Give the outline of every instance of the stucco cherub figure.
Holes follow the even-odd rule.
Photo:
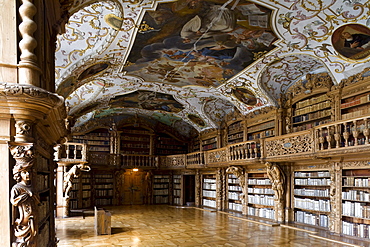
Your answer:
[[[24,247],[35,246],[34,240],[36,235],[35,215],[34,212],[35,206],[39,204],[40,200],[37,193],[33,193],[31,185],[31,180],[30,176],[31,170],[31,165],[16,164],[13,169],[14,178],[17,182],[11,190],[11,196],[10,201],[13,206],[13,220],[14,234],[16,238],[16,242],[13,242],[12,247]]]
[[[78,165],[74,165],[69,171],[64,174],[64,182],[63,187],[64,191],[64,197],[68,198],[69,197],[68,194],[69,192],[72,188],[72,183],[74,178],[78,178],[81,174],[82,171],[86,171],[86,172],[90,171],[91,168],[87,165],[83,164],[76,164]]]

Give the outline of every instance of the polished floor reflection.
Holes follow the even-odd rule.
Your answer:
[[[361,246],[370,246],[367,242],[356,241],[361,245],[346,245],[321,239],[311,232],[298,231],[291,228],[261,224],[228,214],[195,208],[175,207],[163,205],[156,206],[123,206],[105,208],[112,212],[112,235],[105,235],[95,236],[94,231],[94,216],[89,216],[84,219],[80,217],[74,217],[56,220],[57,234],[59,241],[58,247],[73,247],[77,246],[90,247],[104,247],[113,246],[117,247],[130,246],[192,246],[250,246],[273,247],[277,246],[292,247],[303,247],[308,246],[312,247]]]

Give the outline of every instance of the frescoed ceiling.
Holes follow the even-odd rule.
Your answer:
[[[56,56],[56,92],[65,97],[69,116],[73,123],[72,130],[87,130],[87,122],[128,117],[138,117],[162,123],[189,137],[193,133],[219,127],[225,115],[236,110],[244,115],[267,106],[278,106],[279,99],[294,83],[307,75],[324,72],[329,74],[335,84],[339,84],[342,79],[359,72],[370,64],[370,4],[367,0],[311,1],[298,0],[268,1],[226,0],[132,1],[113,0],[103,1],[75,0],[70,10],[70,17],[64,34],[58,37]]]

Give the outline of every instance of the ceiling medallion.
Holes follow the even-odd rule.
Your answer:
[[[252,106],[256,105],[258,100],[257,99],[253,93],[248,89],[243,87],[239,87],[232,89],[232,93],[238,100],[247,105]]]

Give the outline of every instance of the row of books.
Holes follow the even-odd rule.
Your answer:
[[[241,200],[240,195],[242,193],[234,192],[228,192],[228,199],[235,200]]]
[[[230,127],[228,127],[229,131],[230,131],[242,128],[243,127],[243,123],[240,121],[238,122],[236,122],[228,126]]]
[[[342,199],[347,200],[354,200],[368,202],[370,201],[370,192],[355,190],[351,190],[347,191],[343,191],[342,194]]]
[[[249,193],[248,198],[248,203],[255,204],[270,206],[274,206],[274,196],[262,195],[250,195]]]
[[[316,126],[317,126],[331,122],[331,120],[329,119],[326,120],[316,121],[312,123],[303,124],[298,126],[293,127],[293,132],[302,131],[310,129]]]
[[[331,181],[330,178],[304,178],[306,179],[300,178],[295,178],[294,181],[295,181],[295,185],[305,185],[322,186],[329,186]]]
[[[173,187],[175,189],[181,189],[181,184],[174,184]]]
[[[169,183],[170,179],[169,181],[169,178],[162,178],[154,177],[154,183]]]
[[[38,191],[42,191],[49,188],[49,175],[41,174],[37,174],[36,179],[36,190]]]
[[[248,178],[248,184],[251,185],[271,185],[271,183],[270,179],[254,179],[250,178],[249,180]]]
[[[231,210],[242,212],[242,204],[233,202],[229,202],[228,205],[228,209]]]
[[[370,225],[365,224],[355,223],[350,222],[342,221],[342,233],[346,235],[354,236],[364,238],[370,238]]]
[[[203,206],[212,207],[212,208],[216,208],[216,201],[207,199],[203,199]]]
[[[155,190],[154,191],[154,195],[168,195],[169,194],[169,190],[167,189],[157,189]]]
[[[263,131],[258,133],[248,135],[248,140],[253,140],[267,137],[271,137],[275,135],[275,131],[273,130],[265,130],[267,131]]]
[[[299,108],[295,109],[294,114],[294,116],[302,115],[308,113],[321,110],[326,108],[330,107],[330,101],[325,101],[317,104],[307,106],[303,108]]]
[[[242,191],[242,188],[239,186],[233,185],[229,185],[228,187],[228,191]]]
[[[228,140],[238,139],[239,138],[243,138],[244,134],[245,133],[238,133],[236,134],[228,135]]]
[[[37,159],[37,164],[36,162],[37,167],[37,171],[41,171],[45,172],[46,171],[50,171],[50,169],[48,159],[47,159],[44,157],[40,155],[38,155],[36,159]]]
[[[110,198],[98,198],[100,199],[95,199],[95,204],[97,205],[104,206],[108,205],[112,205],[112,201],[114,201]]]
[[[322,190],[310,189],[302,188],[304,189],[294,189],[294,195],[305,196],[325,197],[329,197],[329,189]]]
[[[100,140],[105,140],[108,136],[109,138],[109,133],[90,133],[87,135],[75,135],[74,134],[73,139],[87,139],[85,140],[89,139]]]
[[[174,196],[179,197],[181,196],[181,190],[174,190],[173,192]]]
[[[216,191],[203,190],[203,197],[217,198],[216,197]]]
[[[217,147],[217,143],[213,143],[215,144],[205,145],[203,145],[202,148],[203,150],[207,150],[216,149]]]
[[[95,181],[95,183],[109,183],[113,184],[114,180],[113,182],[113,178],[96,178]]]
[[[131,141],[150,142],[150,138],[149,137],[135,136],[122,135],[120,138],[120,139],[126,141],[124,140]]]
[[[296,104],[296,108],[299,109],[297,108],[301,108],[311,105],[316,104],[320,102],[328,100],[328,96],[325,94],[315,97],[313,97],[309,99],[301,101]]]
[[[136,130],[128,129],[124,129],[123,128],[122,133],[137,134],[145,134],[149,135],[151,133],[150,131],[142,130]]]
[[[293,123],[297,123],[311,120],[321,118],[323,118],[331,115],[331,110],[329,109],[325,110],[324,110],[311,113],[306,114],[293,117]]]
[[[150,148],[150,145],[149,144],[137,143],[122,143],[121,145],[122,147],[135,148]]]
[[[229,178],[231,177],[228,178],[228,183],[231,184],[239,184],[239,182],[240,182],[238,178],[234,177]],[[233,175],[233,176],[235,175],[231,174],[229,175]]]
[[[365,218],[370,220],[370,206],[363,202],[358,202],[344,201],[346,202],[342,203],[342,214],[346,216],[356,217],[361,218]]]
[[[109,152],[110,151],[110,147],[104,147],[94,146],[90,146],[89,149],[89,151],[105,152]]]
[[[173,199],[173,201],[175,205],[180,205],[181,203],[181,198],[176,197],[176,198]]]
[[[370,177],[368,178],[364,178],[348,177],[344,177],[343,180],[343,186],[347,186],[362,187],[369,187]]]
[[[308,212],[300,211],[296,211],[295,214],[295,221],[298,222],[312,225],[324,227],[328,228],[329,219],[327,215],[319,214],[313,214]]]
[[[82,191],[82,197],[85,198],[90,198],[91,196],[91,191]]]
[[[330,172],[328,171],[315,171],[313,172],[294,172],[294,176],[297,177],[330,177]]]
[[[169,184],[167,183],[163,183],[157,184],[159,183],[154,183],[153,187],[154,189],[161,188],[168,188],[169,186]]]
[[[262,124],[249,127],[248,128],[248,133],[253,132],[255,132],[261,130],[275,127],[275,122],[273,121],[269,121],[271,122],[267,122]]]
[[[341,106],[342,109],[345,108],[351,107],[356,105],[363,104],[369,102],[370,102],[370,95],[366,95],[364,96],[363,96],[359,98],[352,100],[351,101],[342,103]]]
[[[98,189],[100,190],[95,190],[95,196],[103,197],[106,196],[113,196],[113,191],[112,189],[108,190],[102,190]]]
[[[355,118],[367,115],[370,113],[369,107],[367,106],[363,107],[361,107],[357,108],[353,111],[346,113],[342,114],[342,120],[351,119],[351,118]]]
[[[248,188],[248,193],[261,194],[267,194],[272,195],[274,194],[274,190],[269,188]]]
[[[215,137],[205,140],[203,140],[203,144],[205,144],[203,145],[213,143],[217,141],[217,138]]]
[[[297,208],[311,210],[323,212],[330,212],[330,201],[328,200],[315,200],[307,198],[300,198],[294,197],[294,207]]]
[[[214,178],[204,178],[203,181],[205,183],[216,183],[216,179]]]
[[[96,187],[94,188],[99,189],[112,189],[113,188],[113,184],[98,184],[94,186]]]
[[[262,208],[248,207],[247,209],[248,215],[256,216],[275,220],[275,210],[268,208]]]

